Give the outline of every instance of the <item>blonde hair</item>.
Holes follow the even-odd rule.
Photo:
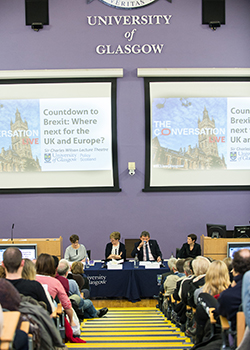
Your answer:
[[[208,293],[213,296],[220,293],[229,287],[230,283],[229,276],[229,274],[227,266],[224,262],[220,260],[217,260],[212,262],[206,274],[205,280],[205,284],[203,290],[204,293]]]
[[[197,256],[192,262],[192,268],[195,275],[198,276],[205,274],[206,274],[207,271],[211,263],[210,262],[208,259],[202,256]]]
[[[23,259],[24,261],[24,265],[22,271],[22,278],[28,280],[35,280],[36,276],[36,270],[35,265],[31,260],[27,259]]]
[[[168,261],[168,266],[170,270],[173,270],[174,267],[176,270],[176,265],[177,259],[176,258],[170,258]]]
[[[233,261],[231,257],[227,257],[223,259],[223,262],[227,265],[228,269],[230,269],[231,271],[232,267],[232,261]]]
[[[114,233],[113,231],[110,235],[110,239],[112,239],[112,238],[116,240],[120,240],[120,233],[116,231]]]

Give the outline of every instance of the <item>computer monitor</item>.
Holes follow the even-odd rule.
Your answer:
[[[250,242],[228,242],[227,245],[227,257],[229,257],[233,259],[233,254],[237,251],[241,249],[249,249],[250,251]]]
[[[206,224],[207,230],[207,235],[208,237],[217,238],[225,238],[227,237],[226,226],[227,225],[215,224]]]
[[[250,225],[237,225],[235,226],[234,227],[234,232],[233,237],[236,238],[250,238]]]
[[[32,260],[36,259],[37,257],[37,244],[0,244],[0,262],[4,261],[3,260],[3,254],[6,249],[10,247],[15,247],[19,249],[21,251],[23,260],[25,258]]]

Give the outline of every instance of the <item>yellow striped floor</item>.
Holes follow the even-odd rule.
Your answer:
[[[114,350],[118,349],[127,350],[143,349],[154,350],[161,350],[190,349],[193,345],[183,332],[173,324],[165,318],[163,314],[158,310],[154,308],[140,308],[109,308],[109,312],[103,318],[99,318],[84,320],[81,325],[81,337],[87,343],[67,343],[68,349],[110,349]]]

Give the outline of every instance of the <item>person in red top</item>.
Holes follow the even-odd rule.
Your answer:
[[[52,256],[48,254],[40,254],[36,262],[36,269],[37,271],[36,280],[42,284],[47,285],[49,293],[53,299],[57,296],[61,303],[65,311],[69,318],[71,326],[75,326],[73,319],[73,311],[71,303],[62,285],[55,277],[55,267],[54,260]]]
[[[78,289],[77,294],[78,297],[75,299],[79,301],[78,307],[84,314],[84,318],[87,318],[102,317],[108,312],[108,308],[103,308],[99,310],[96,310],[91,300],[87,299],[83,299],[81,295],[80,296],[80,291],[78,286],[76,282],[74,280],[74,282],[77,286]],[[69,285],[69,279],[68,281],[67,277],[70,267],[68,262],[66,259],[62,259],[59,263],[58,268],[58,274],[60,278],[60,283],[62,280],[65,284],[67,282]],[[71,299],[75,300],[74,295],[71,295]],[[65,280],[67,281],[63,281],[63,279]]]

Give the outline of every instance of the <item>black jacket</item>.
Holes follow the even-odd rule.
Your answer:
[[[122,252],[121,259],[124,259],[125,262],[126,258],[126,252],[125,245],[123,243],[119,242],[120,243],[118,255]],[[109,260],[106,258],[111,254],[112,248],[112,244],[111,242],[107,244],[105,250],[105,260]]]
[[[162,254],[160,250],[159,246],[156,240],[149,239],[151,240],[147,241],[149,242],[150,249],[153,256],[156,261],[159,256],[161,257],[162,260]],[[143,248],[142,246],[139,252],[137,248],[141,242],[141,240],[137,242],[136,242],[134,246],[134,248],[131,254],[132,257],[135,257],[136,253],[138,256],[138,258],[141,262],[143,259]]]
[[[178,254],[178,258],[187,258],[189,257],[194,258],[201,255],[201,248],[199,244],[195,243],[194,246],[193,250],[190,250],[190,247],[188,243],[184,243]]]

